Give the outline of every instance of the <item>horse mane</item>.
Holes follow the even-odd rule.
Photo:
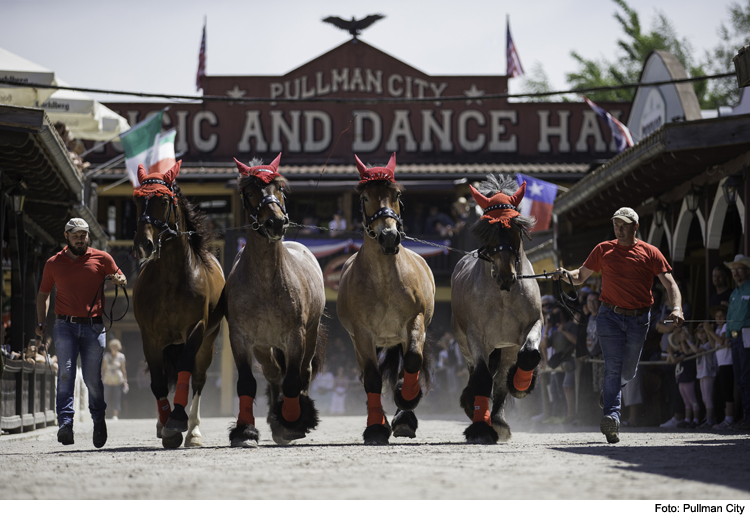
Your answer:
[[[487,175],[485,180],[478,183],[476,187],[479,192],[487,197],[492,197],[500,191],[511,197],[519,188],[515,175],[505,174],[496,175],[491,173]],[[480,218],[472,228],[473,235],[483,244],[492,244],[497,238],[499,229],[503,229],[499,223],[491,224],[488,219]],[[536,218],[520,215],[511,219],[511,223],[526,232],[535,226],[536,222]]]
[[[355,191],[360,194],[365,191],[367,187],[378,185],[382,185],[386,186],[391,189],[401,191],[404,189],[400,184],[391,182],[387,180],[366,180],[364,181],[360,181],[356,187],[355,186]]]
[[[183,213],[186,225],[179,228],[183,231],[188,231],[192,233],[188,237],[188,242],[195,253],[204,265],[209,266],[211,261],[210,252],[208,247],[210,242],[215,239],[215,235],[207,227],[205,214],[199,211],[184,195],[176,183],[173,185],[179,208]]]

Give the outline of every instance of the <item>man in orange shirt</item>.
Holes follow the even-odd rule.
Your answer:
[[[74,394],[77,361],[80,354],[83,377],[89,392],[89,407],[94,425],[93,442],[95,447],[100,448],[106,443],[107,437],[101,368],[106,339],[103,330],[103,296],[96,295],[105,278],[118,285],[126,285],[126,279],[108,253],[89,247],[89,226],[82,218],[73,218],[66,224],[64,236],[69,245],[46,262],[37,298],[38,336],[43,337],[47,329],[46,319],[49,308],[49,297],[53,288],[57,287],[55,306],[56,319],[53,332],[59,367],[58,371],[56,409],[59,424],[58,441],[64,445],[73,444]]]
[[[632,208],[624,207],[617,210],[612,218],[616,240],[603,242],[596,246],[582,266],[569,272],[573,285],[580,285],[595,272],[602,272],[602,291],[599,298],[601,302],[596,321],[598,335],[605,366],[602,398],[604,415],[599,427],[609,443],[619,443],[619,429],[621,405],[621,388],[634,378],[643,345],[649,327],[650,307],[653,302],[651,291],[656,276],[666,289],[672,311],[670,317],[678,327],[684,323],[680,291],[671,273],[672,269],[660,251],[655,247],[636,238],[639,218]],[[553,278],[567,280],[561,267]]]

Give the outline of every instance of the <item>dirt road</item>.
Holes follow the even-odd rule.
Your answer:
[[[457,416],[444,419],[421,418],[417,439],[392,439],[390,446],[363,446],[361,436],[365,417],[323,417],[320,426],[311,435],[289,447],[274,446],[266,422],[258,419],[262,445],[255,449],[230,449],[227,428],[230,418],[205,418],[201,426],[205,447],[165,451],[155,436],[155,420],[122,420],[108,423],[109,440],[103,449],[93,448],[91,422],[76,425],[75,445],[64,447],[56,442],[56,427],[21,435],[0,437],[0,494],[5,499],[249,499],[662,499],[750,500],[750,434],[726,434],[646,428],[623,429],[620,444],[607,445],[596,427],[546,426],[539,430],[516,425],[511,442],[492,446],[465,445],[462,434],[469,420]]]

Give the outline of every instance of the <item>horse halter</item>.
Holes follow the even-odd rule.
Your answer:
[[[360,211],[362,212],[364,219],[364,226],[367,236],[373,239],[377,238],[377,234],[369,227],[371,223],[381,218],[389,217],[396,220],[399,234],[403,234],[403,222],[401,217],[391,207],[383,207],[377,210],[372,216],[368,216],[365,210],[364,201],[361,197],[360,202]],[[405,208],[400,198],[399,197],[398,201],[401,211]]]
[[[166,232],[172,235],[167,240],[180,235],[179,230],[179,226],[176,211],[176,199],[173,187],[169,184],[160,179],[150,179],[142,182],[141,187],[150,184],[159,184],[165,186],[170,192],[168,209],[166,215],[165,220],[156,219],[147,214],[149,201],[153,197],[159,193],[153,193],[144,195],[145,203],[142,214],[138,220],[138,224],[147,223],[161,230],[158,235],[156,258],[158,259],[162,243],[162,238]],[[175,229],[171,228],[168,223],[173,213],[175,217]]]
[[[246,211],[252,222],[251,229],[259,232],[270,239],[269,235],[265,228],[261,225],[257,218],[261,210],[266,206],[274,204],[278,205],[284,216],[284,227],[290,223],[285,205],[273,194],[264,195],[257,206],[253,207],[243,189],[240,192],[241,200],[243,207]],[[249,185],[252,185],[262,192],[263,188],[252,181]],[[286,199],[282,189],[282,196]]]
[[[503,243],[493,246],[483,245],[478,251],[478,256],[483,259],[491,263],[494,269],[495,264],[492,260],[493,256],[500,252],[508,252],[513,253],[516,257],[516,269],[518,269],[520,265],[521,260],[520,243],[519,247],[515,247],[509,242],[507,243]],[[497,209],[509,209],[518,210],[515,206],[508,204],[499,204],[487,208],[484,213]],[[502,228],[506,230],[510,228]]]

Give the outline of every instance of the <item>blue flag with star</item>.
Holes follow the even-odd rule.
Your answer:
[[[519,187],[525,180],[526,184],[526,191],[518,211],[525,216],[531,216],[536,218],[537,222],[535,226],[530,232],[543,231],[550,228],[553,206],[558,190],[557,185],[519,173],[515,173]]]

